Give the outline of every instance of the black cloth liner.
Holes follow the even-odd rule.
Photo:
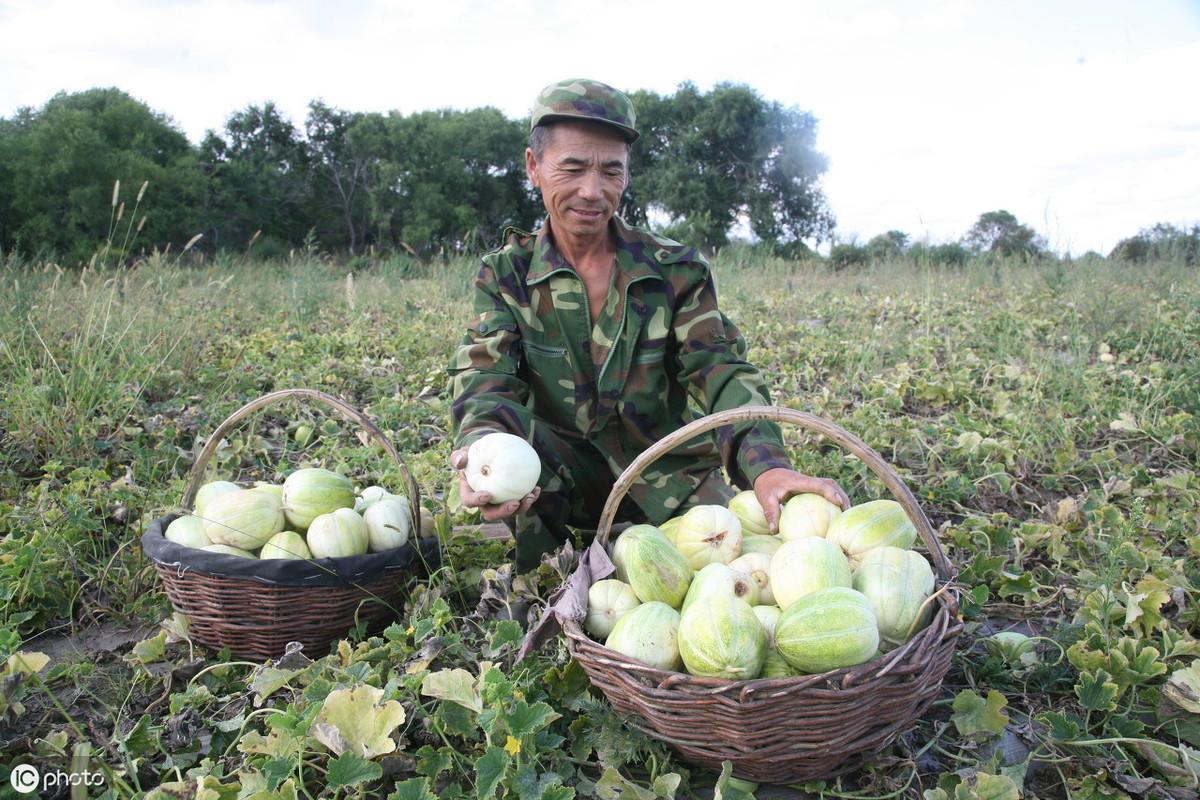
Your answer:
[[[187,547],[167,540],[164,534],[168,525],[183,514],[174,513],[153,520],[141,538],[143,551],[157,564],[182,572],[192,571],[208,575],[255,581],[263,584],[293,586],[343,586],[362,583],[376,578],[386,571],[398,571],[417,565],[425,564],[431,572],[441,560],[438,539],[412,539],[402,547],[378,553],[337,558],[323,558],[310,561],[299,559],[251,559]]]

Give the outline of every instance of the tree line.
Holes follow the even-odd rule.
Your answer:
[[[11,118],[0,118],[0,250],[39,259],[85,260],[103,245],[118,249],[179,248],[199,234],[198,248],[245,251],[267,258],[304,245],[353,254],[402,250],[424,258],[437,253],[477,252],[498,242],[505,226],[535,227],[543,210],[524,173],[528,120],[510,119],[494,108],[428,111],[410,114],[345,111],[314,100],[300,128],[269,102],[232,112],[221,131],[210,130],[196,146],[166,117],[117,88],[58,94],[40,108],[22,108]],[[643,134],[631,152],[632,183],[620,211],[635,222],[648,222],[710,248],[724,245],[734,224],[747,223],[758,240],[782,248],[827,236],[835,224],[818,183],[827,163],[815,148],[816,120],[808,113],[766,100],[746,86],[722,84],[705,93],[686,83],[670,96],[643,91],[632,93]],[[114,229],[137,234],[113,238]]]
[[[58,94],[40,108],[22,108],[11,118],[0,118],[0,253],[79,264],[100,251],[119,258],[191,243],[208,252],[233,251],[270,259],[300,248],[355,254],[403,251],[422,259],[439,254],[476,253],[498,243],[507,225],[533,229],[543,213],[539,199],[526,180],[523,161],[528,119],[510,119],[494,108],[426,111],[410,114],[345,111],[314,100],[299,128],[269,102],[236,111],[194,146],[168,118],[117,88]],[[642,134],[631,150],[632,181],[619,207],[624,217],[710,250],[727,244],[732,230],[751,233],[758,249],[793,257],[814,255],[807,245],[832,239],[836,223],[819,184],[828,162],[816,148],[817,120],[809,113],[764,99],[748,86],[721,83],[706,93],[686,82],[668,96],[642,90],[631,93]],[[838,269],[900,258],[952,267],[979,256],[1031,259],[1054,258],[1044,239],[1006,210],[988,211],[957,241],[929,245],[894,229],[866,241],[834,241],[828,259]],[[1194,265],[1200,257],[1200,225],[1187,230],[1161,223],[1120,241],[1108,256],[1132,262],[1173,257]]]

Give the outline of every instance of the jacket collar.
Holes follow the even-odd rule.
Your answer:
[[[648,247],[644,239],[619,216],[614,214],[608,225],[609,234],[615,238],[618,285],[627,285],[636,280],[649,277],[663,278],[657,262],[655,248]],[[575,269],[555,247],[550,230],[550,223],[548,219],[537,232],[526,280],[527,284],[533,284],[544,280],[553,274],[564,271],[577,274]]]

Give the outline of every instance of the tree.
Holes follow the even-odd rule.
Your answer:
[[[621,210],[634,221],[647,220],[655,211],[669,217],[673,224],[712,248],[726,243],[730,229],[737,223],[746,223],[758,238],[773,244],[828,236],[834,224],[818,182],[827,166],[825,158],[815,150],[816,121],[810,114],[769,102],[744,85],[720,84],[705,95],[692,84],[684,83],[672,97],[639,90],[632,95],[642,133],[632,152],[632,183]]]
[[[397,191],[394,236],[427,254],[439,249],[457,252],[497,243],[506,225],[531,226],[538,214],[538,207],[526,184],[523,155],[526,135],[524,124],[509,120],[493,107],[463,111],[441,110],[389,118],[389,157],[395,166],[391,179]]]
[[[872,262],[877,262],[897,259],[903,256],[909,245],[909,237],[906,233],[896,230],[892,230],[874,237],[866,244],[867,255]]]
[[[322,180],[322,186],[313,194],[319,208],[331,206],[336,209],[344,227],[346,245],[350,253],[355,253],[366,238],[366,229],[371,221],[372,196],[379,188],[385,154],[387,133],[384,118],[378,114],[353,113],[333,109],[318,101],[311,102],[305,126],[313,173]]]
[[[1020,223],[1014,215],[1004,210],[983,213],[964,237],[964,241],[975,253],[986,253],[994,255],[1028,258],[1036,257],[1046,252],[1046,241],[1031,228]]]
[[[0,127],[1,180],[4,184],[0,247],[50,251],[74,261],[83,261],[99,251],[113,231],[116,249],[126,242],[125,233],[137,232],[136,241],[143,243],[183,242],[196,231],[195,203],[201,192],[201,176],[187,138],[167,119],[118,89],[106,88],[72,94],[58,93],[39,110],[25,108]],[[134,199],[145,182],[147,190],[134,214]],[[114,222],[118,209],[124,216],[118,229]],[[117,180],[125,191],[113,193]]]
[[[1190,230],[1178,228],[1171,224],[1161,223],[1142,230],[1134,236],[1119,241],[1110,253],[1110,258],[1129,262],[1142,263],[1153,260],[1170,259],[1179,259],[1189,266],[1200,262],[1200,225],[1193,225]]]
[[[310,182],[309,157],[306,147],[292,123],[282,116],[271,101],[260,107],[252,105],[231,115],[225,125],[225,139],[210,131],[200,146],[200,160],[209,179],[205,209],[208,238],[213,246],[244,246],[257,231],[285,242],[298,243],[313,225],[307,208]]]

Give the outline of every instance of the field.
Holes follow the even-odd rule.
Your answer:
[[[563,563],[552,561],[524,578],[511,575],[503,542],[483,541],[448,497],[448,406],[443,369],[467,315],[473,264],[380,260],[354,272],[317,253],[274,262],[186,263],[155,257],[131,269],[83,271],[11,262],[3,266],[0,317],[0,656],[11,657],[0,681],[0,750],[4,763],[99,772],[110,796],[284,797],[686,797],[698,792],[744,798],[749,790],[674,760],[669,749],[623,727],[557,642],[530,659],[514,662],[522,624],[562,579]],[[919,725],[860,773],[798,788],[828,798],[1195,798],[1200,787],[1200,478],[1200,284],[1195,271],[1171,262],[1132,267],[1109,263],[977,264],[949,271],[894,264],[837,273],[816,262],[764,261],[732,251],[715,261],[722,303],[751,342],[751,359],[770,376],[776,403],[827,417],[861,437],[902,473],[922,502],[959,574],[967,627],[940,699]],[[216,425],[240,405],[271,390],[302,386],[328,391],[365,410],[390,434],[417,479],[442,541],[445,567],[413,593],[397,622],[377,637],[355,635],[309,662],[268,665],[238,662],[190,644],[137,540],[145,524],[178,506],[194,457]],[[228,438],[209,477],[273,480],[305,463],[343,469],[360,481],[398,484],[398,471],[348,425],[319,408],[292,404],[256,416]],[[402,720],[394,731],[380,713],[359,714],[361,740],[385,755],[332,754],[309,730],[327,695],[365,683],[378,688]],[[837,479],[857,502],[883,495],[860,463],[791,430],[797,468]],[[1022,647],[990,638],[1002,630],[1032,636]],[[304,448],[293,433],[303,423],[318,433]]]

